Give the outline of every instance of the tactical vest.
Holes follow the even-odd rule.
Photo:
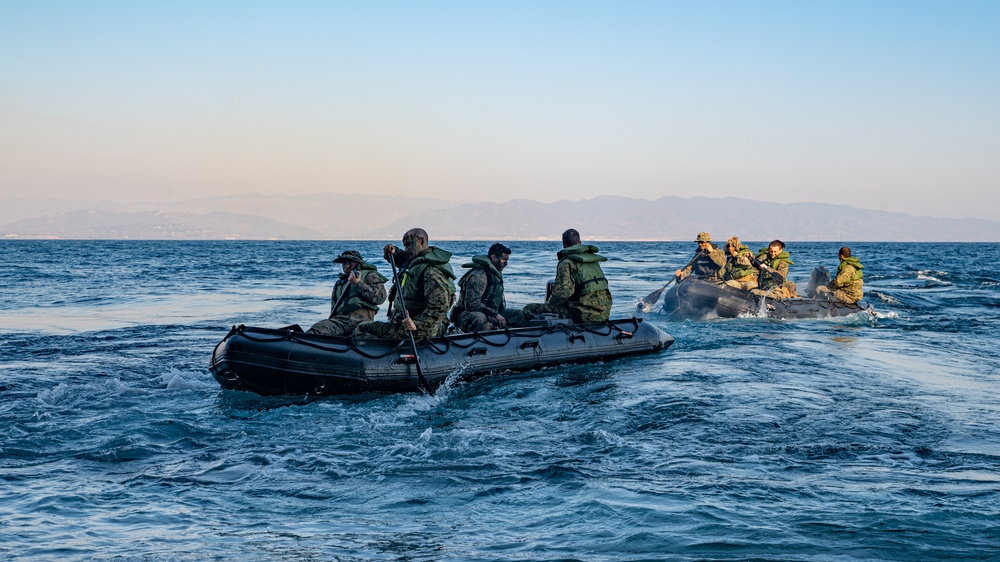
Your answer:
[[[699,251],[695,257],[691,265],[691,269],[695,276],[701,278],[713,278],[717,277],[722,266],[716,264],[711,258],[712,252],[718,251],[718,247],[712,243],[712,249],[706,252]]]
[[[738,280],[748,276],[755,275],[757,272],[753,265],[749,264],[743,265],[738,263],[736,258],[728,254],[728,250],[727,252],[726,277],[729,279]],[[741,245],[737,252],[738,256],[750,250],[745,245]]]
[[[473,261],[462,265],[463,268],[470,268],[470,271],[465,273],[458,283],[464,294],[466,281],[471,273],[478,270],[485,271],[487,278],[487,284],[482,297],[482,301],[486,303],[492,308],[501,313],[505,307],[505,303],[503,281],[502,275],[490,260],[488,256],[473,256]],[[475,312],[473,309],[469,312]]]
[[[597,254],[598,248],[592,245],[579,244],[561,250],[557,255],[560,260],[569,259],[577,264],[577,270],[573,278],[575,286],[574,299],[596,291],[609,289],[608,282],[599,263],[608,259]]]
[[[337,282],[334,286],[331,298],[331,315],[346,315],[362,308],[372,310],[377,312],[379,307],[362,299],[358,291],[351,291],[337,307],[336,305],[342,294],[352,286],[347,280],[347,276],[341,273]],[[358,271],[363,283],[371,271],[375,273],[384,284],[388,279],[378,272],[376,266],[366,262],[362,262],[356,265],[354,271]]]
[[[424,299],[423,274],[428,267],[434,267],[443,273],[448,281],[447,288],[449,295],[454,295],[456,291],[454,280],[456,277],[449,261],[452,254],[444,250],[431,246],[428,251],[410,260],[404,270],[400,272],[401,296],[411,319],[423,312],[426,307],[426,303]]]

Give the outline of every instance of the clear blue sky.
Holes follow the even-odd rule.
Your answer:
[[[66,197],[123,201],[175,200],[214,194],[364,192],[499,201],[523,197],[546,202],[614,194],[652,199],[667,195],[826,202],[934,216],[1000,219],[1000,1],[814,1],[560,2],[526,1],[327,2],[95,1],[0,0],[0,196]]]

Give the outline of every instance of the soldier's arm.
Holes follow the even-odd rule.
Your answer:
[[[777,269],[777,271],[783,278],[787,280],[789,271],[789,266],[787,261],[782,261]]]
[[[566,303],[573,295],[576,289],[573,279],[573,269],[571,260],[565,259],[558,263],[555,282],[552,293],[547,304],[558,306]]]
[[[374,305],[380,305],[386,301],[387,293],[384,284],[378,274],[371,270],[366,276],[364,281],[354,286],[363,300]]]
[[[448,281],[444,274],[434,267],[427,267],[423,275],[423,294],[426,305],[425,309],[418,315],[411,318],[419,331],[432,328],[447,318],[452,302],[448,289]]]
[[[709,251],[709,259],[716,265],[721,268],[726,265],[726,256],[724,251],[720,248],[716,248]]]
[[[693,258],[691,263],[683,268],[675,272],[675,276],[682,278],[689,276],[693,271],[694,263],[697,261]],[[697,252],[696,255],[697,258]]]

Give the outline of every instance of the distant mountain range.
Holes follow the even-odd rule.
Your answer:
[[[770,203],[737,198],[665,197],[653,201],[608,195],[587,200],[544,203],[522,199],[498,203],[449,202],[427,198],[407,198],[363,195],[317,194],[301,196],[247,194],[169,202],[132,204],[98,203],[81,201],[8,198],[0,202],[0,236],[11,238],[136,239],[356,239],[397,240],[405,230],[417,226],[427,229],[432,239],[499,240],[557,239],[565,228],[577,228],[587,240],[693,240],[698,232],[708,231],[718,240],[735,234],[745,239],[761,240],[778,238],[790,241],[923,241],[927,242],[1000,241],[1000,221],[932,218],[819,203]]]

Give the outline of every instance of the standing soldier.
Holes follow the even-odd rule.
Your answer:
[[[494,243],[489,249],[487,255],[474,256],[471,263],[466,263],[461,267],[470,269],[458,282],[461,291],[458,301],[451,313],[452,322],[463,332],[475,332],[507,327],[515,327],[523,322],[523,313],[519,310],[505,308],[504,285],[502,271],[507,267],[511,249],[500,243]]]
[[[612,303],[612,296],[608,287],[608,282],[600,265],[606,258],[597,254],[598,248],[592,245],[581,244],[580,235],[575,229],[569,229],[562,234],[563,249],[557,253],[558,261],[555,283],[551,294],[545,303],[535,303],[525,306],[523,312],[527,321],[542,313],[555,313],[561,317],[570,318],[576,323],[603,322],[609,320]]]
[[[387,279],[378,272],[376,266],[364,261],[359,252],[349,249],[332,261],[342,264],[342,272],[334,286],[331,298],[331,311],[328,319],[319,321],[306,332],[330,336],[349,335],[360,322],[373,320],[380,306],[387,299],[384,284]]]

